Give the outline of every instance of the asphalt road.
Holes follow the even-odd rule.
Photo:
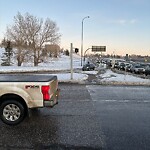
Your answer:
[[[150,101],[149,97],[150,89],[149,87],[120,86],[120,87],[111,86],[89,85],[67,84],[60,84],[61,91],[59,104],[52,109],[44,108],[32,111],[30,117],[26,118],[22,123],[18,125],[13,127],[5,125],[0,120],[0,150],[8,150],[33,149],[40,150],[44,149],[69,150],[102,150],[150,150]]]

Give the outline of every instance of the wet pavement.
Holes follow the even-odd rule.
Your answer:
[[[118,87],[112,86],[88,85],[71,84],[60,84],[61,93],[60,94],[59,104],[52,109],[48,108],[35,109],[30,112],[30,117],[28,117],[20,124],[16,126],[8,126],[4,124],[0,121],[0,136],[1,134],[0,143],[0,149],[5,150],[21,150],[19,149],[27,150],[33,149],[40,150],[44,149],[53,150],[114,150],[148,150],[150,147],[150,124],[149,126],[150,118],[149,116],[150,112],[150,104],[149,95],[150,89],[147,87],[134,87],[122,86]]]
[[[60,101],[58,105],[51,109],[49,108],[44,108],[31,111],[30,117],[25,119],[22,123],[18,125],[13,127],[5,125],[1,122],[0,123],[1,126],[0,131],[1,138],[0,139],[0,149],[40,149],[38,150],[45,149],[64,149],[62,150],[69,149],[90,149],[88,150],[97,149],[101,149],[103,146],[102,136],[100,126],[96,122],[96,118],[94,117],[95,111],[88,91],[84,85],[60,85],[61,90]]]

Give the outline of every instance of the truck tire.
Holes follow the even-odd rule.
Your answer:
[[[0,107],[0,114],[1,120],[5,123],[9,125],[16,125],[23,121],[23,120],[25,117],[25,109],[22,103],[15,100],[7,100],[3,102]]]

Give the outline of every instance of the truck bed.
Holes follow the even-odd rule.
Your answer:
[[[57,80],[57,76],[50,75],[46,74],[0,74],[0,82],[47,82],[53,80]]]

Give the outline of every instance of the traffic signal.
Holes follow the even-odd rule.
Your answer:
[[[75,48],[75,53],[78,53],[79,51],[79,49],[77,48]]]

